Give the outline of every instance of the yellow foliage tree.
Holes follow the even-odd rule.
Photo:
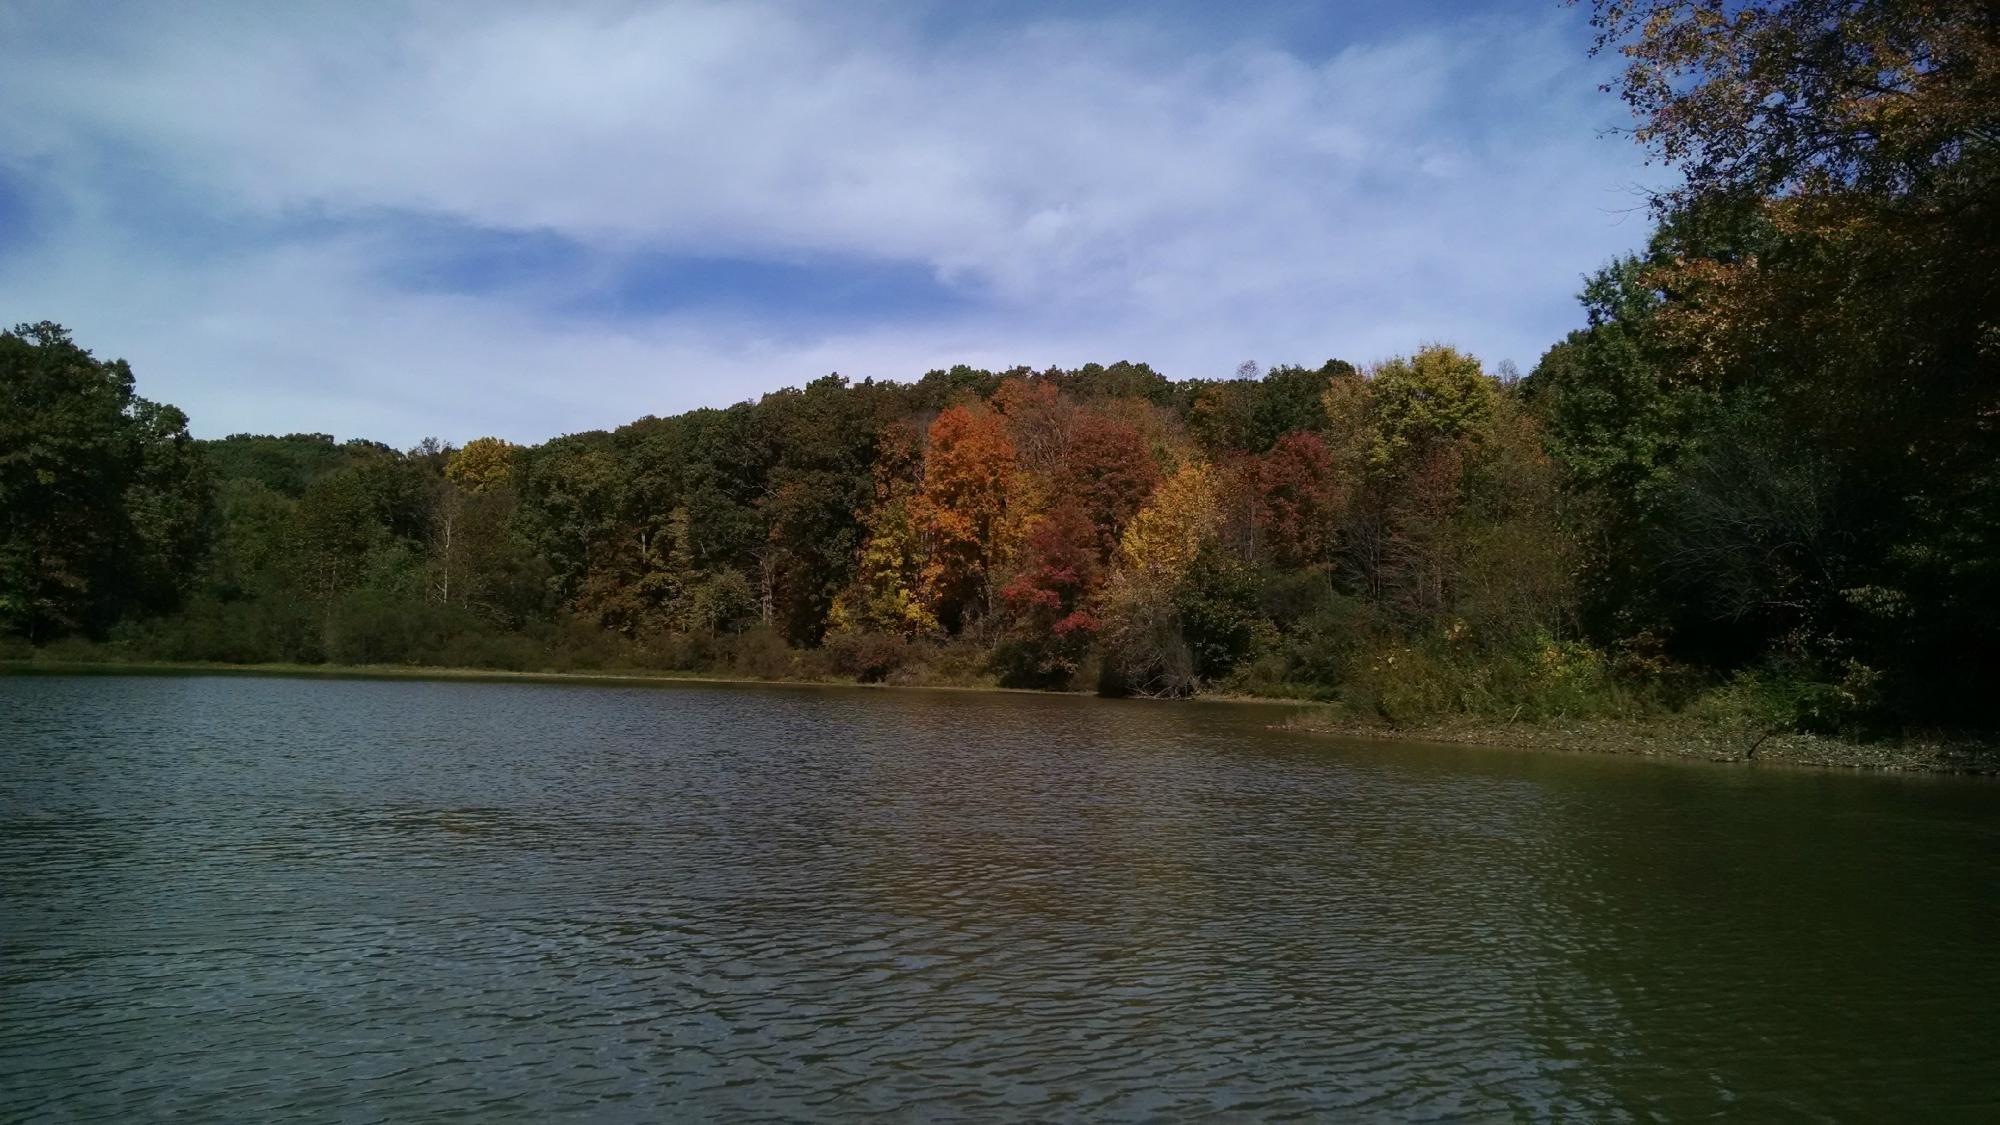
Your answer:
[[[471,441],[451,455],[445,467],[446,478],[467,492],[478,494],[509,482],[511,457],[518,447],[498,437],[481,437]]]
[[[1187,464],[1161,484],[1145,507],[1131,520],[1120,539],[1117,568],[1105,590],[1103,620],[1108,655],[1131,690],[1156,694],[1185,694],[1196,688],[1195,658],[1183,635],[1174,595],[1205,545],[1215,541],[1223,522],[1221,479],[1213,466],[1198,462]]]
[[[834,600],[828,624],[833,632],[881,632],[912,638],[937,633],[939,623],[921,595],[925,558],[920,530],[908,498],[898,495],[884,500],[865,514],[866,535],[852,584]]]
[[[1146,506],[1134,517],[1121,536],[1119,548],[1120,572],[1137,581],[1173,583],[1179,580],[1204,544],[1214,537],[1221,526],[1220,482],[1215,468],[1199,461],[1185,466],[1159,486]]]

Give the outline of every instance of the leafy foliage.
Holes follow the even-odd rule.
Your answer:
[[[1638,117],[1637,137],[1687,174],[1684,186],[1658,200],[1662,226],[1647,254],[1600,272],[1584,295],[1592,323],[1547,355],[1529,382],[1572,484],[1605,521],[1591,560],[1592,619],[1610,642],[1640,634],[1666,638],[1673,656],[1722,670],[1835,684],[1866,668],[1872,702],[1847,709],[1850,720],[1878,725],[1993,723],[1983,686],[2000,676],[2000,506],[1993,465],[2000,462],[2000,259],[2000,43],[1988,5],[1879,0],[1728,5],[1662,1],[1595,6],[1602,42],[1627,56],[1622,92]]]
[[[69,631],[102,632],[124,613],[166,610],[176,603],[207,544],[211,503],[206,463],[193,446],[180,410],[135,396],[132,370],[122,361],[101,362],[73,343],[65,330],[45,321],[0,334],[0,628],[42,641]]]

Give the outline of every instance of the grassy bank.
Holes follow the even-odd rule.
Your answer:
[[[1334,709],[1316,709],[1286,720],[1286,729],[1346,737],[1389,738],[1554,752],[1612,754],[1700,761],[1894,771],[2000,774],[2000,745],[1946,737],[1910,737],[1864,741],[1817,734],[1733,726],[1673,715],[1643,721],[1597,720],[1577,722],[1498,722],[1453,718],[1396,726],[1345,719]]]

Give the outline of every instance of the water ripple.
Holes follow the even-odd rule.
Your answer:
[[[917,693],[225,679],[0,678],[0,1120],[40,1120],[800,1120],[886,1114],[905,1119],[1681,1119],[1986,1118],[2000,1111],[1999,1049],[1995,786],[1939,779],[1869,779],[1319,741],[1273,731],[1265,710]]]

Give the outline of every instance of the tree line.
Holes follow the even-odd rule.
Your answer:
[[[1865,3],[1732,6],[1664,1],[1596,8],[1602,49],[1622,51],[1640,140],[1684,171],[1647,249],[1587,278],[1583,323],[1521,379],[1440,344],[1362,369],[1339,361],[1175,382],[1135,362],[1038,371],[936,370],[910,383],[824,379],[741,403],[518,447],[493,438],[403,450],[316,434],[192,440],[180,411],[137,397],[128,365],[97,360],[51,323],[0,334],[0,628],[32,647],[92,642],[171,659],[723,670],[750,675],[946,680],[1173,696],[1220,690],[1329,699],[1396,721],[1453,713],[1532,719],[1733,708],[1776,726],[1851,731],[1993,727],[1986,691],[2000,676],[2000,279],[1994,254],[2000,29],[1980,5]]]

